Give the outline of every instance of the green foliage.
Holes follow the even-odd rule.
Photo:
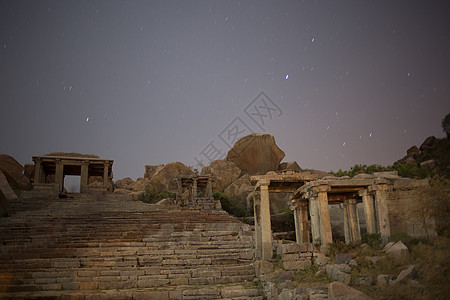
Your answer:
[[[148,203],[156,203],[163,199],[168,198],[170,198],[175,199],[176,195],[176,193],[169,191],[166,190],[161,192],[162,193],[158,193],[153,189],[146,189],[144,192],[139,195],[139,200]]]
[[[364,165],[356,164],[354,166],[350,168],[351,169],[347,171],[343,171],[340,169],[336,172],[330,171],[331,174],[337,177],[347,176],[352,177],[353,177],[359,173],[362,173],[371,174],[375,172],[380,172],[391,171],[394,169],[391,167],[385,167],[376,164],[367,166],[368,165]]]
[[[328,245],[327,254],[331,259],[334,259],[336,255],[342,253],[347,252],[348,248],[349,250],[349,245],[342,241],[337,241],[332,243],[331,243]]]
[[[230,214],[236,217],[241,218],[245,218],[251,215],[249,210],[247,210],[246,205],[243,203],[238,199],[230,198],[227,194],[219,192],[214,192],[213,196],[215,200],[220,200],[223,211],[224,210]]]
[[[375,172],[380,172],[397,171],[399,176],[404,177],[408,177],[412,178],[423,179],[432,176],[433,172],[429,168],[420,166],[414,163],[402,163],[392,166],[385,167],[380,165],[359,165],[357,164],[350,168],[350,170],[344,171],[340,169],[336,172],[330,171],[331,174],[337,177],[347,176],[352,177],[360,173],[372,174]]]
[[[373,249],[381,249],[382,245],[382,241],[381,236],[379,233],[373,234],[369,234],[365,233],[367,234],[363,234],[362,239],[361,238],[362,243],[366,243],[368,245]]]
[[[433,176],[433,172],[429,168],[420,166],[414,163],[400,163],[393,166],[393,169],[397,171],[399,176],[412,178],[421,179],[427,178]]]
[[[411,248],[412,246],[429,242],[426,238],[418,237],[412,237],[406,233],[402,232],[398,233],[394,233],[389,239],[389,241],[394,242],[402,241],[408,248]]]

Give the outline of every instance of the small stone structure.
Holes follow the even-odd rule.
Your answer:
[[[292,197],[291,207],[294,211],[297,243],[307,243],[311,242],[307,224],[310,223],[312,242],[320,242],[323,246],[333,242],[329,210],[329,204],[339,204],[344,211],[344,227],[345,241],[349,243],[361,240],[360,226],[356,206],[357,202],[362,202],[367,226],[367,234],[379,233],[385,242],[392,233],[401,231],[392,231],[393,211],[394,198],[401,198],[405,202],[404,196],[411,198],[411,194],[403,194],[395,193],[396,190],[410,191],[420,186],[428,184],[426,180],[417,180],[399,177],[396,171],[391,172],[377,172],[372,175],[366,174],[360,174],[352,178],[344,177],[340,178],[328,177],[308,183],[296,190]],[[397,204],[397,214],[400,209],[404,215],[409,208]],[[420,225],[416,222],[413,227],[418,234]],[[396,224],[399,229],[408,229]],[[406,233],[411,234],[411,230],[405,230]]]
[[[272,259],[272,238],[270,214],[269,192],[288,192],[292,193],[307,182],[317,179],[317,175],[314,175],[308,172],[285,171],[283,172],[269,172],[265,175],[252,176],[250,181],[255,187],[255,191],[259,191],[253,202],[254,202],[255,237],[256,241],[256,246],[255,253],[256,257],[266,261]]]
[[[62,191],[64,188],[64,177],[67,175],[71,175],[80,176],[80,193],[95,192],[104,192],[108,191],[108,180],[112,178],[112,170],[113,160],[109,159],[86,157],[52,156],[32,156],[35,165],[33,186],[35,190],[46,190],[58,192]],[[94,176],[103,178],[103,185],[99,186],[89,186],[89,177]]]
[[[221,209],[220,201],[216,201],[213,197],[212,185],[213,181],[210,175],[192,175],[190,176],[179,176],[175,179],[177,183],[177,188],[176,201],[178,205],[204,209]]]

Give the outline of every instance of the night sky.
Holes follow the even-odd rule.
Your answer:
[[[286,153],[285,161],[296,160],[301,167],[325,170],[347,169],[356,163],[389,165],[406,154],[406,149],[413,145],[419,146],[430,135],[444,137],[440,122],[450,110],[450,5],[448,1],[93,1],[6,1],[0,0],[0,153],[10,154],[23,164],[31,162],[31,156],[53,152],[79,152],[114,159],[114,179],[143,176],[145,164],[164,164],[175,160],[198,168],[197,160],[207,165],[210,159],[223,157],[237,137],[253,132],[274,134],[278,146]]]

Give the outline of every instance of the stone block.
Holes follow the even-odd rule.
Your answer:
[[[284,261],[283,264],[283,269],[286,270],[302,270],[307,268],[311,266],[311,260],[307,259],[308,260],[300,260]]]
[[[201,277],[199,278],[190,278],[188,279],[189,285],[210,285],[214,284],[214,277]]]
[[[174,298],[169,298],[169,291],[134,291],[132,295],[133,295],[133,299],[140,300],[145,300],[149,299],[156,300],[167,300],[172,299]]]
[[[307,252],[308,250],[308,244],[289,243],[290,244],[285,244],[281,245],[281,250],[282,254],[292,253]]]
[[[411,265],[406,269],[400,272],[395,281],[395,283],[398,283],[403,282],[409,279],[412,279],[416,274],[416,267],[415,265]]]
[[[336,257],[336,264],[348,264],[352,258],[352,257],[350,253],[344,253],[340,254],[337,254]]]
[[[389,275],[381,274],[377,276],[376,285],[379,286],[384,286],[388,285],[389,281]]]
[[[98,287],[98,282],[80,282],[80,290],[96,290]]]
[[[294,280],[294,271],[280,271],[278,275],[279,281],[282,282],[286,281],[287,280]]]
[[[282,261],[294,260],[298,260],[299,258],[299,253],[287,253],[282,255]]]

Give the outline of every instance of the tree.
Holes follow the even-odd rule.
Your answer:
[[[442,121],[442,126],[443,130],[446,134],[448,139],[450,139],[450,113],[448,114],[447,114],[445,118]]]

